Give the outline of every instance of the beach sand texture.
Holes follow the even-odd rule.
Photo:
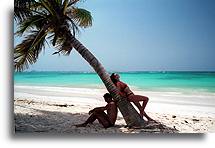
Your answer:
[[[72,133],[76,134],[95,133],[200,133],[215,132],[215,118],[213,113],[214,109],[207,106],[202,106],[194,104],[194,103],[186,105],[186,101],[183,105],[167,101],[161,102],[157,102],[155,98],[161,97],[155,93],[146,95],[153,96],[154,100],[151,99],[145,111],[154,119],[160,123],[155,124],[151,124],[151,127],[140,129],[130,129],[125,127],[125,122],[119,111],[118,116],[115,127],[104,129],[97,121],[85,127],[76,127],[73,125],[82,123],[89,117],[88,112],[95,107],[106,105],[101,96],[106,92],[105,89],[70,88],[68,89],[60,87],[58,88],[52,88],[48,87],[44,88],[38,87],[15,86],[14,100],[15,128],[16,133],[36,132],[44,133]],[[184,109],[180,115],[179,109]],[[174,108],[178,105],[178,109]],[[168,97],[174,97],[169,95]],[[160,109],[157,109],[160,105]],[[44,91],[39,91],[40,89]],[[200,108],[200,110],[196,109]]]

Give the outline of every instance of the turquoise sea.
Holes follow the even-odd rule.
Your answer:
[[[185,91],[206,92],[215,93],[215,72],[123,72],[119,73],[122,81],[128,84],[128,85],[137,89],[151,91]],[[102,82],[99,78],[96,73],[78,72],[23,72],[21,73],[14,73],[14,85],[50,86],[54,86],[73,87],[84,87],[105,88]]]

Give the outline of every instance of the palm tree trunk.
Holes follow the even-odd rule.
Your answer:
[[[114,100],[118,102],[117,103],[119,109],[122,114],[127,125],[127,126],[131,127],[134,126],[143,126],[145,122],[144,121],[132,105],[126,98],[122,98],[119,94],[118,90],[115,86],[111,80],[109,75],[101,64],[91,52],[77,40],[74,36],[70,35],[71,39],[71,43],[72,45],[79,53],[92,67],[99,76],[105,85],[109,93],[112,94]]]

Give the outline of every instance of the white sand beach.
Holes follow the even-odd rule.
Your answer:
[[[27,86],[15,85],[14,90],[14,96],[15,132],[19,132],[23,133],[28,132],[37,132],[60,133],[73,133],[77,134],[94,133],[176,133],[198,133],[215,132],[215,95],[211,94],[194,92],[190,94],[185,94],[178,92],[155,92],[135,90],[134,93],[148,96],[150,100],[146,108],[146,112],[154,119],[162,124],[162,128],[146,129],[130,129],[125,127],[125,122],[122,116],[119,112],[115,127],[104,129],[97,121],[93,124],[86,127],[80,127],[78,128],[73,125],[82,123],[89,117],[88,112],[89,110],[99,106],[104,106],[105,104],[102,95],[107,92],[105,89],[79,88],[59,87],[37,86]]]

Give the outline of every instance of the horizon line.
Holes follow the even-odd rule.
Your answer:
[[[112,72],[117,73],[128,73],[143,72],[215,72],[215,70],[206,70],[208,71],[202,70],[204,71],[198,70],[190,70],[192,71],[188,70],[147,70],[149,71],[145,70],[138,70],[136,71],[106,71],[109,73],[114,73]],[[30,71],[25,71],[19,72],[13,71],[16,73],[31,72],[66,72],[81,73],[97,73],[94,71],[77,71],[71,70],[72,71],[67,70],[69,71],[61,70],[58,71],[54,70],[49,70],[51,71],[47,70],[32,70]]]

